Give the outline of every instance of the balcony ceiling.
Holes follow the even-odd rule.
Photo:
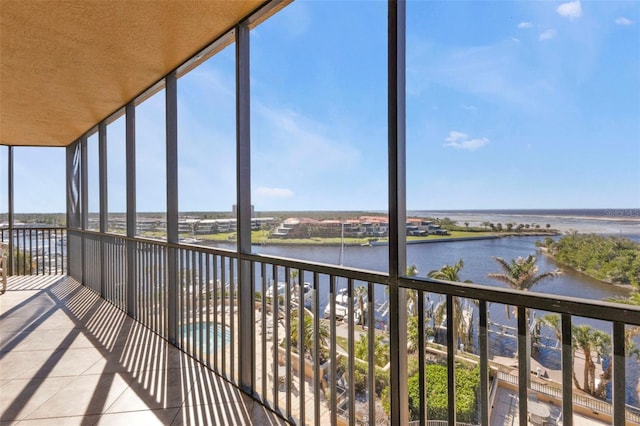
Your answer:
[[[29,146],[66,146],[135,97],[221,35],[262,4],[265,0],[201,1],[153,1],[73,0],[65,1],[1,0],[0,5],[0,145]]]

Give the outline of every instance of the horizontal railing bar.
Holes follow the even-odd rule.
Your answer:
[[[256,254],[241,254],[240,256],[243,260],[247,260],[255,262],[265,263],[313,272],[329,275],[335,275],[342,278],[353,279],[358,281],[373,282],[386,285],[389,279],[388,274],[361,269],[307,261],[284,258],[275,256]]]
[[[417,277],[401,278],[400,285],[407,288],[443,294],[476,299],[505,304],[518,305],[554,312],[624,323],[631,325],[640,325],[640,307],[603,301],[595,301],[565,296],[553,296],[529,291],[525,294],[515,290],[472,284],[438,281]],[[138,243],[191,250],[203,253],[208,253],[231,257],[238,257],[254,262],[261,262],[326,274],[359,280],[379,283],[384,285],[388,284],[388,278],[386,274],[340,266],[309,262],[259,254],[240,254],[236,252],[222,249],[181,244],[170,244],[166,242],[138,237],[128,237],[124,235],[112,234],[105,235],[92,230],[72,230],[75,232],[97,237],[110,237],[124,241],[134,241]],[[18,234],[28,229],[32,232],[48,232],[52,229],[66,229],[54,227],[34,227],[15,229]]]
[[[559,295],[552,295],[530,291],[524,292],[510,289],[495,287],[489,287],[477,284],[433,280],[426,278],[413,277],[409,278],[401,278],[399,283],[401,287],[473,299],[483,300],[490,302],[543,310],[558,313],[567,313],[573,316],[579,316],[609,321],[620,322],[631,325],[640,325],[640,306],[628,305],[611,302],[585,299]]]
[[[405,277],[400,279],[399,285],[406,288],[487,301],[488,302],[523,306],[558,313],[567,313],[573,316],[579,316],[640,326],[640,307],[604,301],[600,301],[557,295],[551,295],[529,291],[525,293],[517,290],[489,286],[473,283],[460,283],[417,277]],[[133,240],[173,248],[185,249],[237,258],[254,262],[260,262],[341,277],[387,285],[389,278],[385,273],[327,264],[311,262],[261,254],[245,254],[223,249],[182,244],[172,244],[162,241],[116,234],[108,234],[108,236],[128,240]],[[95,231],[85,230],[73,230],[81,233],[105,235]]]
[[[172,243],[162,240],[139,236],[128,236],[124,234],[112,233],[102,233],[96,230],[87,230],[73,229],[74,232],[90,235],[105,237],[109,237],[121,239],[125,241],[133,241],[161,246],[169,248],[195,250],[203,253],[233,257],[237,257],[237,252],[233,250],[210,247],[196,245],[184,243]]]
[[[13,225],[15,226],[11,229],[13,232],[17,232],[27,230],[36,230],[40,231],[47,230],[65,230],[68,228],[61,226],[44,226],[46,227],[38,226],[21,226]],[[7,231],[10,229],[7,227],[0,227],[0,231]]]

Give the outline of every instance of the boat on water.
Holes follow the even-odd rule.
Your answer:
[[[351,308],[348,302],[347,289],[341,289],[336,296],[335,301],[335,318],[340,321],[347,320],[351,311],[353,312],[355,324],[367,325],[368,319],[368,304],[365,296],[363,300],[364,310],[360,309],[360,304],[356,297]],[[378,329],[385,329],[388,322],[388,299],[381,304],[375,302],[374,317],[374,326]],[[327,303],[324,310],[324,318],[329,320],[332,316],[332,303]]]
[[[285,297],[287,284],[286,282],[277,282],[274,287],[274,284],[269,285],[266,291],[265,296],[268,298],[272,298],[276,295],[280,298]],[[313,289],[309,282],[303,282],[303,302],[305,307],[310,308],[312,303],[313,293]],[[290,291],[291,301],[298,302],[299,290],[298,292],[299,287],[296,283],[292,283],[290,287]]]
[[[338,320],[343,320],[349,316],[349,305],[345,303],[339,303],[336,299],[335,308],[335,318]],[[330,319],[332,315],[332,310],[331,303],[328,303],[324,310],[324,319]]]
[[[179,240],[180,243],[189,244],[197,244],[201,242],[202,242],[202,240],[194,238],[183,238]]]

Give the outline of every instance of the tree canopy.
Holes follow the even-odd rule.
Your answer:
[[[572,233],[564,236],[556,242],[549,238],[538,244],[548,249],[550,254],[559,262],[599,280],[619,284],[630,284],[636,286],[640,285],[640,243],[635,242],[628,239],[616,237],[609,237],[601,235]]]
[[[506,283],[510,288],[518,290],[528,290],[534,285],[542,280],[552,278],[561,273],[558,271],[538,273],[537,258],[533,255],[529,255],[525,258],[519,257],[508,262],[502,258],[498,257],[493,257],[503,271],[502,273],[488,273],[487,277]]]

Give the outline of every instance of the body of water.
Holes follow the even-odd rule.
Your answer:
[[[462,280],[470,280],[477,284],[499,287],[507,287],[503,283],[487,278],[487,274],[501,271],[494,257],[500,257],[508,260],[533,254],[537,255],[540,272],[562,270],[562,275],[535,285],[532,290],[536,292],[597,300],[601,300],[613,297],[628,296],[630,288],[607,284],[561,266],[548,257],[538,252],[534,242],[544,238],[527,236],[467,241],[460,241],[407,245],[407,265],[416,265],[420,276],[425,276],[429,271],[438,269],[447,264],[452,265],[462,258],[464,265],[459,275]],[[539,224],[544,228],[548,222],[553,228],[565,231],[574,230],[582,233],[591,232],[625,237],[640,242],[640,218],[596,217],[593,212],[588,215],[570,211],[571,216],[564,216],[555,211],[548,211],[537,215],[530,212],[518,212],[504,211],[499,213],[493,212],[420,212],[419,216],[447,217],[460,223],[469,222],[470,226],[480,226],[486,221],[497,223],[520,223]],[[332,264],[341,264],[348,267],[384,272],[388,272],[388,246],[346,246],[341,257],[339,247],[321,246],[254,246],[257,253]],[[635,390],[640,374],[639,363],[630,357],[627,366],[627,403],[638,406],[638,397]],[[489,348],[494,355],[513,356],[518,348],[515,339],[501,338],[497,335],[492,335]],[[560,351],[543,348],[535,358],[548,368],[557,369],[561,366]],[[513,327],[517,326],[515,318],[507,319],[505,305],[491,304],[489,314],[491,321]],[[610,323],[583,318],[573,318],[573,324],[587,324],[611,333],[613,328]],[[320,294],[321,310],[328,301],[328,286],[322,285]],[[385,298],[385,291],[378,289],[375,296],[378,301]],[[443,296],[434,294],[429,296],[435,303],[444,300]],[[545,336],[553,340],[554,334],[547,329]],[[547,313],[538,311],[533,314],[539,317]],[[477,332],[477,311],[474,317]],[[577,372],[578,377],[582,377],[582,372]]]
[[[640,242],[640,208],[633,209],[574,209],[552,210],[479,210],[421,211],[411,211],[407,214],[423,217],[443,218],[447,217],[461,225],[468,221],[469,226],[482,227],[484,222],[508,224],[506,223],[523,224],[538,225],[544,229],[548,223],[552,229],[556,229],[562,232],[575,231],[582,233],[595,233],[621,236],[635,240]]]

